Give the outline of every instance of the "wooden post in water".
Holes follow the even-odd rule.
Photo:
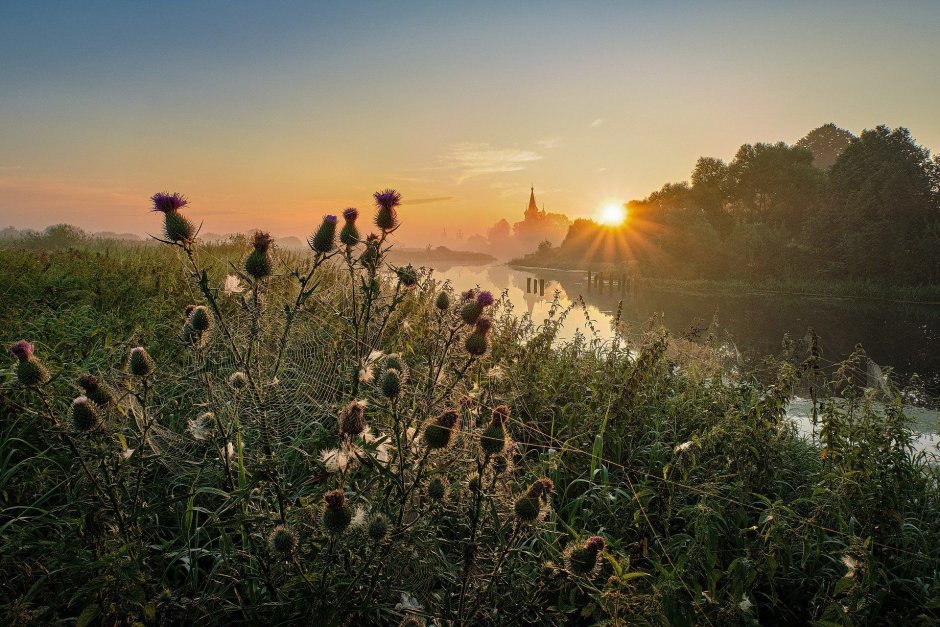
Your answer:
[[[539,279],[539,291],[541,296],[544,296],[544,279]]]
[[[527,282],[526,293],[527,293],[531,292],[531,277],[527,277]]]

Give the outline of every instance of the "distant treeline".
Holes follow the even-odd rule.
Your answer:
[[[642,275],[653,277],[699,279],[811,278],[858,279],[907,284],[932,284],[940,282],[940,160],[915,142],[907,129],[882,126],[862,132],[860,138],[830,123],[814,130],[793,146],[784,143],[743,145],[730,163],[711,157],[699,158],[688,182],[668,183],[645,199],[628,203],[629,218],[624,228],[605,227],[590,220],[576,220],[559,248],[543,243],[538,250],[517,262],[564,267],[588,267],[605,263],[633,264]]]

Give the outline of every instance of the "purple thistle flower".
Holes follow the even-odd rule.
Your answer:
[[[343,211],[343,215],[344,219],[348,222],[353,222],[357,219],[359,214],[358,209],[350,207]]]
[[[151,199],[154,205],[153,211],[157,211],[166,213],[176,211],[187,205],[189,201],[180,193],[176,193],[170,194],[165,192],[161,192],[153,195]]]
[[[336,224],[337,222],[337,217],[334,215],[325,215],[323,219],[323,221],[331,224]]]
[[[492,294],[488,291],[481,291],[477,296],[477,303],[485,307],[491,305],[495,302]]]
[[[401,201],[401,197],[400,193],[392,189],[387,189],[383,191],[374,193],[374,197],[377,205],[385,210],[389,210],[393,209],[399,205]]]
[[[26,340],[19,340],[11,345],[8,350],[12,354],[19,359],[23,361],[29,360],[34,355],[34,346]]]

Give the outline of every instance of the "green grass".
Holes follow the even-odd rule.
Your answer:
[[[369,270],[336,257],[317,271],[317,291],[298,310],[276,386],[268,382],[288,310],[295,302],[299,280],[284,269],[310,263],[311,257],[286,256],[275,277],[260,282],[262,308],[214,291],[249,252],[245,243],[195,249],[239,348],[255,347],[248,369],[263,388],[256,403],[228,388],[228,375],[240,367],[217,321],[207,346],[195,352],[180,341],[186,304],[206,302],[179,248],[83,245],[68,249],[0,249],[0,323],[6,343],[26,337],[54,376],[41,395],[17,385],[12,357],[0,376],[0,563],[4,564],[0,609],[7,624],[343,622],[357,624],[397,624],[409,615],[400,605],[403,592],[421,603],[413,618],[474,624],[931,624],[940,621],[940,472],[912,450],[913,433],[898,390],[882,398],[857,386],[854,360],[835,370],[817,370],[811,351],[798,351],[767,363],[759,376],[708,364],[675,363],[668,358],[670,337],[660,328],[612,343],[581,335],[565,343],[554,338],[563,310],[545,322],[515,318],[502,302],[495,304],[487,354],[468,361],[456,293],[446,313],[434,307],[441,287],[423,277],[414,289],[401,289],[394,275],[384,271],[375,297],[357,291],[357,306],[375,303],[374,322],[358,326],[345,323],[354,293]],[[364,462],[344,473],[331,472],[318,453],[340,444],[336,415],[351,398],[368,398],[368,425],[388,439],[361,444],[367,461],[387,451],[389,463]],[[127,414],[108,413],[106,428],[90,437],[68,426],[69,403],[80,392],[75,382],[84,371],[96,374],[124,395]],[[378,542],[361,530],[330,536],[320,523],[326,491],[343,487],[350,504],[387,517],[390,534]],[[836,389],[848,404],[820,406],[821,440],[805,443],[784,417],[787,400],[796,387],[825,399]],[[371,347],[400,355],[409,371],[397,401],[383,395],[380,383],[359,383],[354,373]],[[407,446],[407,426],[422,428],[446,406],[461,408],[461,437],[450,448],[433,454]],[[476,444],[502,402],[512,409],[507,428],[516,452],[498,474]],[[535,479],[545,476],[555,483],[544,520],[529,527],[517,522],[513,506]],[[187,422],[208,409],[221,420],[220,433],[246,445],[226,466],[218,456],[220,440],[194,441]],[[128,349],[144,344],[159,367],[146,389],[125,371]],[[595,533],[607,541],[595,571],[578,575],[567,557]],[[300,540],[287,560],[269,544],[276,526],[285,524]],[[175,449],[151,450],[141,432],[148,420]],[[449,492],[443,502],[429,499],[430,480],[441,479]],[[115,453],[125,446],[143,451],[122,464]],[[42,396],[61,425],[52,427]],[[74,438],[79,458],[66,444]]]

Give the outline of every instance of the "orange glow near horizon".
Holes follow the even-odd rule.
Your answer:
[[[606,226],[620,226],[625,223],[627,216],[627,210],[623,203],[619,201],[609,201],[601,206],[597,212],[596,221]]]

